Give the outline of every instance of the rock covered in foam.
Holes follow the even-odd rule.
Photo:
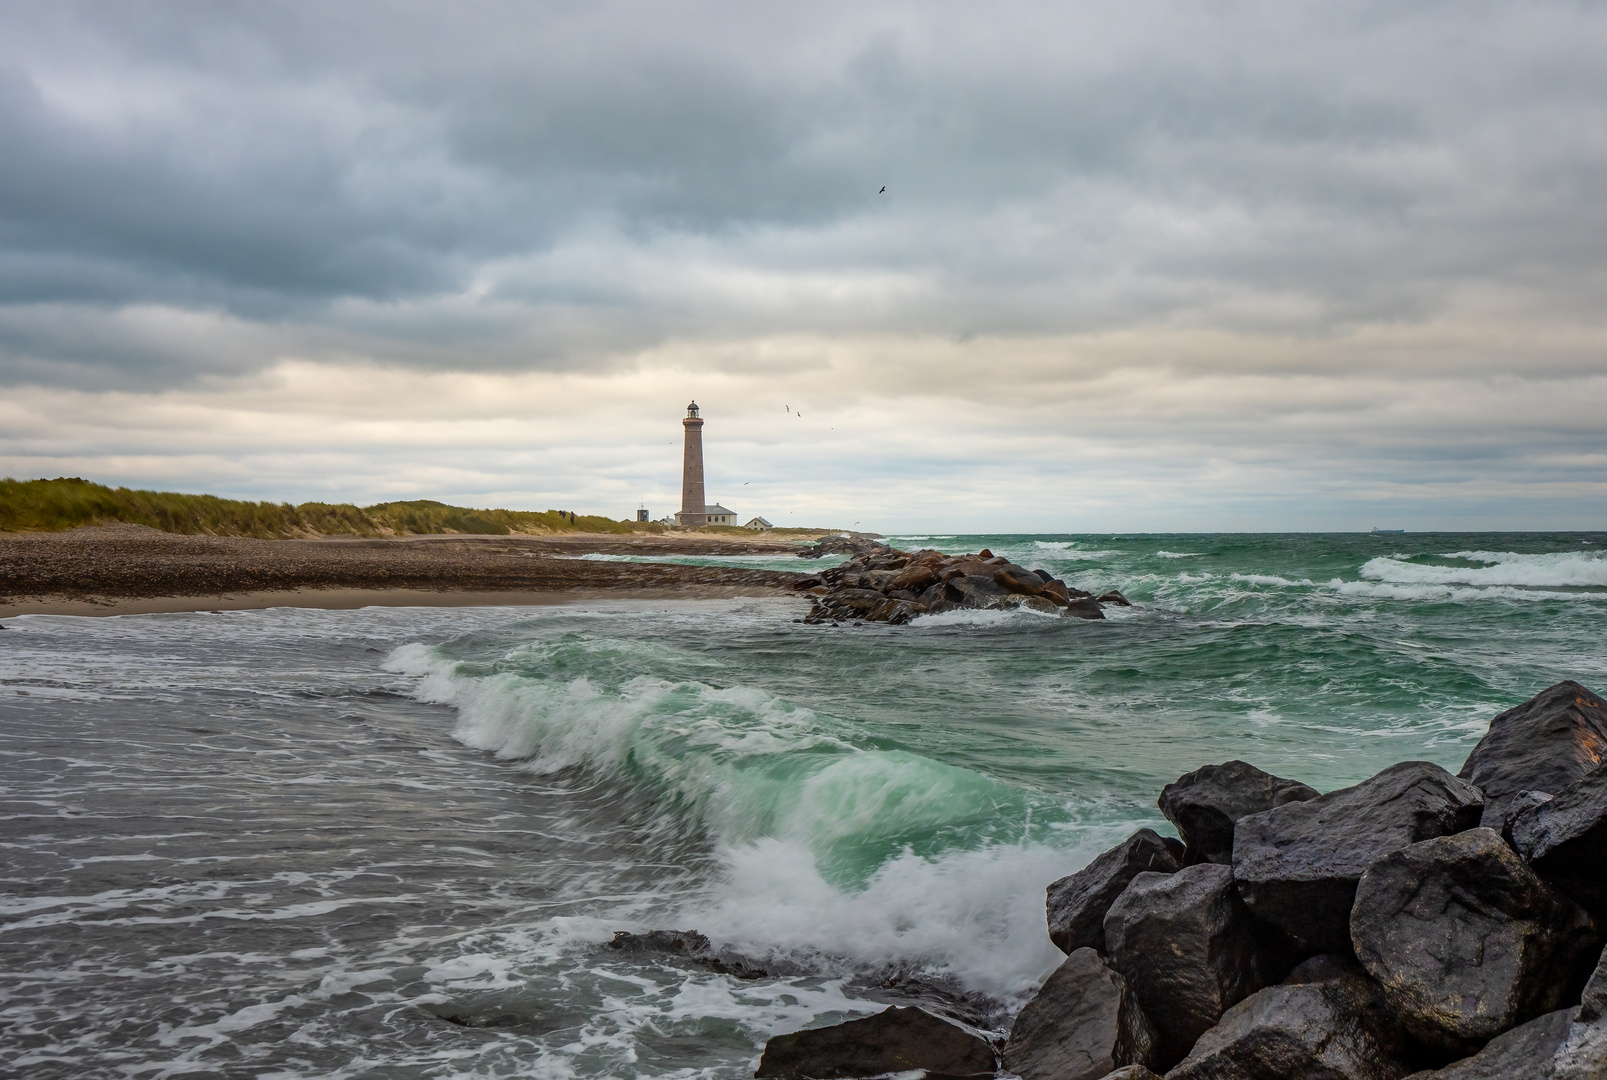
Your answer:
[[[1005,1068],[1026,1080],[1098,1080],[1117,1067],[1132,1064],[1153,1064],[1155,1033],[1123,976],[1112,970],[1092,948],[1080,948],[1071,953],[1016,1018],[1003,1052]]]
[[[1581,908],[1543,883],[1492,830],[1481,828],[1413,844],[1383,857],[1360,878],[1351,919],[1352,936],[1359,961],[1382,986],[1392,1011],[1415,1036],[1431,1045],[1466,1053],[1509,1028],[1560,1007],[1579,987],[1602,946],[1592,920]]]
[[[1359,785],[1240,818],[1235,827],[1232,870],[1241,897],[1257,917],[1280,927],[1311,951],[1344,952],[1350,948],[1350,913],[1358,881],[1369,866],[1392,851],[1423,840],[1458,832],[1476,825],[1483,807],[1479,790],[1431,762],[1405,762],[1392,766]]]
[[[1046,911],[1050,938],[1065,954],[1086,947],[1103,953],[1107,950],[1103,924],[1110,907],[1138,874],[1145,872],[1172,873],[1180,868],[1179,851],[1151,829],[1141,829],[1117,846],[1102,854],[1081,870],[1051,883],[1046,889]]]

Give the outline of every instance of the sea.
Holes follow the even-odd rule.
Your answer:
[[[1391,535],[917,535],[889,538],[902,549],[991,550],[1095,592],[1119,588],[1134,604],[1093,622],[1022,612],[951,612],[903,625],[802,625],[808,602],[794,598],[589,602],[520,608],[282,609],[109,617],[14,617],[0,634],[0,1075],[36,1078],[748,1077],[768,1037],[915,1002],[997,1035],[1061,957],[1045,936],[1044,887],[1142,826],[1172,833],[1155,802],[1162,785],[1199,766],[1235,759],[1332,791],[1409,758],[1457,769],[1496,713],[1565,678],[1607,691],[1607,533]],[[617,933],[698,931],[709,950],[610,947]],[[681,561],[809,569],[792,557]]]

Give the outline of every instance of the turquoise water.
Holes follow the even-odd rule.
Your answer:
[[[1043,928],[1042,888],[1140,825],[1168,830],[1154,803],[1161,786],[1198,765],[1238,758],[1329,791],[1408,758],[1458,767],[1494,715],[1563,677],[1606,688],[1607,536],[1592,534],[1400,535],[931,536],[890,538],[903,548],[990,549],[1094,591],[1119,587],[1135,604],[1095,623],[1025,613],[954,612],[902,626],[803,626],[806,602],[790,598],[503,609],[243,613],[108,620],[14,619],[7,681],[35,696],[9,701],[14,743],[30,747],[94,718],[95,739],[119,732],[103,775],[183,753],[236,770],[199,765],[173,780],[172,799],[238,805],[272,852],[310,828],[299,815],[365,822],[364,855],[304,846],[282,866],[262,852],[248,887],[277,913],[276,935],[303,926],[309,939],[258,939],[259,922],[190,961],[207,985],[171,993],[196,1015],[148,1038],[158,1058],[195,1032],[194,1062],[239,1062],[240,1074],[468,1076],[747,1076],[769,1034],[883,1008],[886,972],[985,997],[975,1016],[1000,1025],[1058,960]],[[138,936],[98,928],[118,903],[65,871],[55,888],[80,960],[52,983],[61,1017],[105,1027],[130,1008],[111,973],[143,969]],[[757,981],[598,950],[615,929],[694,928],[772,970]],[[96,842],[132,869],[165,854],[138,837],[193,835],[178,809],[166,825]],[[516,1018],[491,1033],[440,1022],[440,1011],[480,1008]],[[166,883],[187,863],[240,839],[234,831],[160,865]],[[142,918],[165,918],[165,883],[137,893]],[[240,896],[223,889],[211,919],[244,919]],[[195,919],[198,892],[177,891],[172,920]],[[215,978],[244,955],[263,958],[248,978]],[[379,898],[363,874],[378,874],[409,899]],[[107,798],[105,784],[75,789],[76,806]],[[83,960],[96,933],[105,934],[103,968]],[[143,781],[140,802],[163,806],[165,787]],[[272,1024],[297,1015],[301,1044]],[[395,918],[410,903],[449,914]],[[19,779],[13,798],[46,798]],[[51,907],[29,899],[25,923]],[[53,784],[72,769],[40,766]]]

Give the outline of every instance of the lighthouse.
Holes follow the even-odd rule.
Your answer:
[[[704,526],[707,522],[706,513],[703,456],[701,432],[703,424],[698,405],[694,401],[689,404],[683,423],[684,433],[683,486],[681,512],[676,516],[678,524],[690,527]]]

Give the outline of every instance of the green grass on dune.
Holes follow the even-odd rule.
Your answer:
[[[478,535],[568,532],[621,533],[662,531],[660,526],[579,514],[573,522],[554,509],[542,512],[462,508],[428,500],[390,502],[362,508],[347,504],[307,503],[297,505],[224,499],[212,496],[113,488],[78,478],[22,481],[0,478],[0,531],[59,531],[87,525],[125,523],[145,525],[171,533],[280,538],[314,535],[372,536],[455,533]]]

